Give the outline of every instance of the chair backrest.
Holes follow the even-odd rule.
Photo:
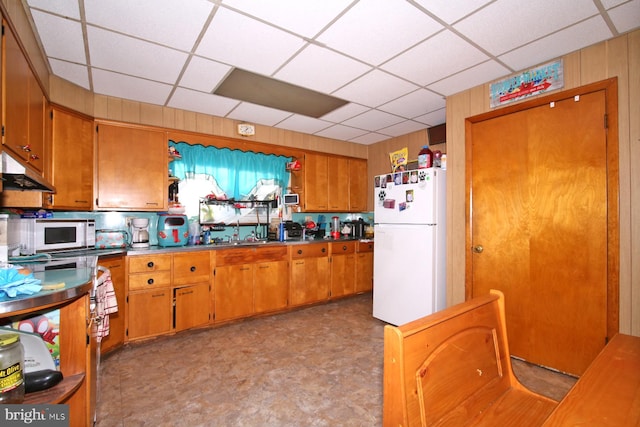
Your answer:
[[[503,293],[492,290],[488,295],[476,298],[398,327],[387,325],[384,332],[384,426],[400,426],[461,425],[481,412],[512,387],[523,387],[516,379],[512,370],[505,325]]]

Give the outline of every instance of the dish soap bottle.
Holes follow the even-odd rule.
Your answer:
[[[418,154],[418,168],[420,169],[425,168],[429,168],[433,166],[433,152],[429,149],[428,145],[424,145]]]

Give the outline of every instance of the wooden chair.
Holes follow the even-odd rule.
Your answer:
[[[557,405],[556,401],[528,390],[515,377],[512,369],[505,324],[504,297],[501,292],[492,290],[488,295],[476,298],[398,327],[387,325],[384,331],[384,393],[383,422],[384,426],[535,426],[541,425]]]

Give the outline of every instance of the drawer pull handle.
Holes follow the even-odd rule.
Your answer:
[[[162,297],[166,294],[162,293],[160,294],[154,294],[153,293],[152,298],[158,297]]]
[[[193,290],[188,290],[190,291],[183,291],[179,294],[181,295],[184,295],[193,294]]]
[[[149,268],[153,268],[154,267],[154,263],[153,261],[149,261],[147,264],[147,265]]]
[[[153,278],[149,278],[147,281],[148,284],[151,285],[154,283],[154,279]]]
[[[196,270],[196,266],[191,266],[190,270],[191,272],[195,272]]]

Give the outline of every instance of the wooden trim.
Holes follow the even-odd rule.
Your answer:
[[[472,243],[471,239],[473,226],[471,222],[472,196],[472,173],[471,166],[472,142],[471,127],[475,123],[537,107],[552,102],[556,102],[576,96],[604,90],[606,101],[606,113],[608,118],[607,131],[607,159],[607,201],[608,223],[607,230],[607,336],[609,340],[619,331],[619,263],[620,259],[619,188],[619,140],[618,117],[618,80],[616,76],[602,81],[555,93],[518,104],[505,107],[470,117],[465,119],[465,180],[466,250],[470,252]],[[467,251],[465,258],[465,300],[471,299],[472,294],[472,258]]]

